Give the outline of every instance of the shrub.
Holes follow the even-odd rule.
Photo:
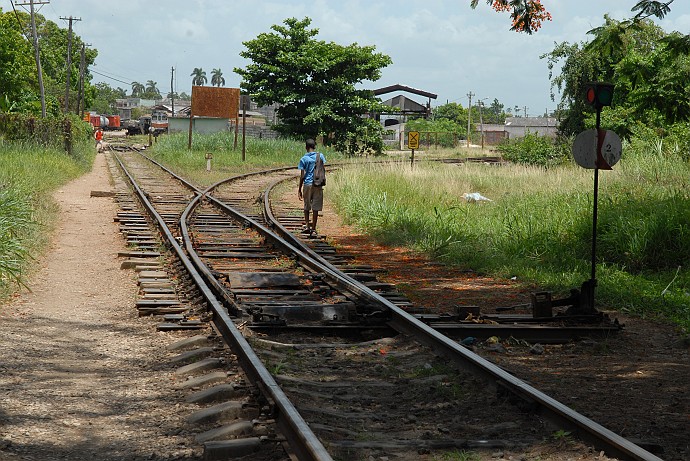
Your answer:
[[[570,147],[572,144],[572,139],[568,138],[560,138],[555,141],[548,137],[533,133],[528,132],[524,137],[513,140],[509,140],[505,141],[497,147],[498,151],[502,154],[503,158],[514,163],[546,167],[550,167],[556,165],[566,163],[570,157]]]

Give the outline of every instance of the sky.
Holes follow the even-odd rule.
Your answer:
[[[239,53],[247,48],[242,44],[289,18],[311,18],[311,27],[320,30],[317,39],[344,45],[376,46],[376,51],[389,55],[394,63],[382,70],[382,77],[375,82],[366,81],[357,87],[372,89],[399,84],[438,94],[437,99],[430,101],[433,107],[452,101],[467,107],[469,92],[474,93],[473,102],[483,100],[489,105],[495,98],[507,108],[520,107],[518,115],[536,116],[555,110],[560,94],[552,101],[547,61],[539,57],[553,50],[556,43],[589,41],[586,32],[603,24],[605,13],[618,20],[632,17],[631,9],[637,0],[542,0],[554,18],[533,35],[509,31],[511,21],[508,13],[497,13],[481,0],[475,10],[471,9],[469,0],[329,0],[168,0],[162,1],[126,0],[52,0],[41,7],[40,14],[64,27],[68,22],[59,18],[72,16],[82,19],[74,22],[75,33],[98,51],[93,82],[102,82],[131,91],[131,82],[156,81],[162,94],[170,92],[171,68],[175,68],[173,85],[175,91],[191,94],[191,72],[201,66],[210,80],[213,68],[221,68],[227,87],[239,87],[240,78],[232,69],[249,64]],[[690,34],[690,0],[677,0],[671,6],[671,14],[657,23],[667,30]],[[427,98],[404,93],[394,93],[381,98],[402,94],[425,104]],[[0,0],[3,11],[11,10],[10,0]]]

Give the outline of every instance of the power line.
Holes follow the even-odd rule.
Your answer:
[[[99,75],[118,82],[121,83],[128,85],[131,85],[131,82],[127,82],[113,77],[103,73],[101,73],[92,69],[88,70],[92,73]]]

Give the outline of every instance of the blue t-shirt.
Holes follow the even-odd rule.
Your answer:
[[[311,185],[313,182],[314,171],[316,160],[316,156],[317,152],[307,152],[300,160],[298,166],[298,170],[304,170],[305,172],[304,185]],[[324,166],[327,163],[323,154],[319,153],[324,164]]]

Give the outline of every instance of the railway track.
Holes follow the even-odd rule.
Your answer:
[[[553,431],[569,431],[611,456],[634,460],[661,459],[581,415],[463,347],[452,335],[465,337],[478,330],[476,326],[465,326],[455,318],[442,318],[416,313],[406,298],[377,280],[374,268],[351,265],[348,256],[339,254],[319,236],[299,236],[300,212],[271,203],[270,194],[259,193],[295,176],[295,170],[275,170],[267,174],[241,176],[200,191],[138,154],[130,150],[114,156],[151,215],[147,217],[125,193],[120,198],[123,210],[118,217],[129,242],[137,247],[127,257],[138,271],[142,295],[137,304],[140,315],[161,315],[160,330],[184,329],[204,331],[176,345],[181,388],[193,390],[187,398],[201,407],[187,419],[198,428],[197,442],[204,445],[205,460],[252,454],[260,459],[286,459],[289,455],[301,460],[366,459],[370,456],[394,456],[400,459],[415,459],[444,450],[477,450],[491,454],[498,450],[522,450],[549,439]],[[161,244],[173,253],[165,270],[159,270]],[[147,224],[155,222],[164,238],[161,243]],[[491,408],[492,419],[481,418],[485,408]]]

